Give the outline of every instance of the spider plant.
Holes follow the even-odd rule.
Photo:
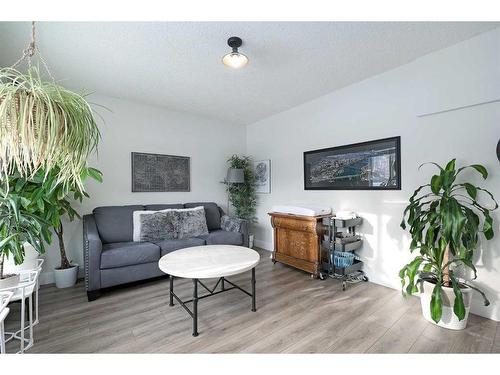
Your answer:
[[[96,148],[100,135],[91,107],[83,96],[70,91],[51,81],[42,80],[38,67],[34,66],[23,73],[12,68],[0,68],[0,170],[5,180],[7,176],[17,173],[24,177],[33,177],[39,170],[50,171],[57,166],[59,170],[57,181],[68,186],[75,186],[79,191],[84,191],[80,173],[85,166],[87,158]]]
[[[405,209],[401,226],[404,230],[408,226],[411,237],[410,252],[418,250],[420,254],[402,268],[399,274],[402,284],[404,294],[408,295],[418,292],[417,286],[422,280],[434,284],[429,307],[432,320],[438,324],[442,316],[444,287],[452,288],[455,297],[453,311],[460,322],[466,315],[462,289],[471,288],[479,292],[483,298],[486,306],[490,303],[483,292],[474,286],[469,281],[459,277],[460,271],[471,270],[474,280],[477,276],[477,271],[473,263],[473,256],[479,240],[479,232],[488,240],[494,237],[493,222],[490,212],[499,206],[490,192],[469,182],[456,182],[457,178],[465,170],[471,169],[479,173],[485,180],[489,176],[485,166],[477,164],[466,166],[456,169],[456,162],[454,158],[444,168],[435,163],[430,163],[438,168],[439,174],[433,175],[429,183],[419,187],[409,199],[409,204]],[[478,201],[483,202],[483,198],[491,200],[491,207],[486,207]]]

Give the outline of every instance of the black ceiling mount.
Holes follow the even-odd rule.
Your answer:
[[[238,37],[234,36],[228,39],[227,44],[232,48],[235,53],[240,46],[241,48],[242,43],[242,39]]]

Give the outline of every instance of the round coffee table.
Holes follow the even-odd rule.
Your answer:
[[[237,288],[252,298],[252,311],[256,311],[255,294],[255,267],[261,258],[256,251],[245,247],[229,245],[206,245],[177,250],[163,256],[159,261],[159,269],[170,276],[170,306],[174,306],[174,297],[193,319],[193,336],[198,336],[197,322],[198,318],[198,300]],[[193,299],[182,301],[174,292],[174,277],[193,279]],[[232,282],[226,279],[226,277],[242,273],[251,270],[252,280],[252,293],[248,292]],[[213,289],[208,288],[200,279],[208,278],[219,278]],[[198,283],[209,293],[198,297]],[[188,308],[187,303],[193,303],[192,310]],[[221,289],[216,290],[220,283]],[[225,282],[231,286],[225,287]]]

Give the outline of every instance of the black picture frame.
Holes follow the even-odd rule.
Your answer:
[[[190,157],[182,156],[159,154],[135,152],[131,152],[131,164],[132,184],[131,188],[132,192],[190,192]]]
[[[401,141],[400,136],[387,138],[322,149],[303,152],[303,166],[304,190],[401,190]],[[361,185],[357,179],[353,180],[346,176],[344,180],[353,182],[350,184],[346,183],[342,184],[331,182],[311,182],[311,171],[313,162],[319,163],[327,157],[331,157],[352,154],[371,152],[375,154],[377,146],[383,151],[383,147],[392,144],[394,149],[394,167],[388,171],[389,174],[394,173],[395,175],[388,180],[394,181],[394,184],[386,185]]]

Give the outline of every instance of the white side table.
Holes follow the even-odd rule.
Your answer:
[[[9,302],[20,301],[21,305],[20,322],[20,330],[13,332],[4,332],[8,336],[5,342],[15,339],[20,340],[20,351],[16,353],[23,353],[33,346],[33,295],[36,291],[40,270],[23,271],[19,271],[20,281],[18,285],[4,289],[0,289],[0,293],[5,292],[12,292],[13,294]],[[28,299],[29,323],[27,327],[26,323],[25,319],[26,299]],[[26,338],[25,334],[25,330],[29,330],[29,338]]]
[[[7,316],[9,312],[9,308],[7,308],[7,306],[11,299],[13,295],[13,292],[0,292],[0,354],[4,354],[6,353],[5,344],[5,336],[4,321]]]
[[[256,251],[245,247],[228,245],[205,245],[177,250],[162,257],[159,261],[159,268],[170,276],[170,306],[174,306],[174,297],[193,319],[193,336],[198,336],[198,300],[237,288],[252,298],[252,311],[256,311],[255,276],[255,266],[259,263],[260,257]],[[174,293],[174,277],[188,278],[193,280],[193,299],[183,301]],[[226,279],[226,277],[242,273],[251,270],[252,280],[252,293],[247,291]],[[208,288],[200,279],[208,278],[219,278],[213,289]],[[209,293],[198,297],[198,284],[202,286]],[[187,303],[193,303],[192,310],[187,307]],[[225,283],[231,284],[229,288],[225,288]],[[221,283],[221,290],[216,290]]]

